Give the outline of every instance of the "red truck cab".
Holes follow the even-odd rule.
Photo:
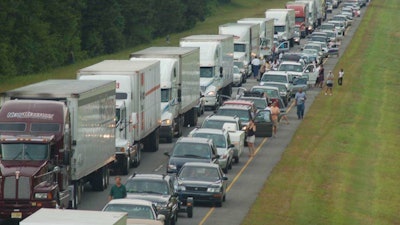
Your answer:
[[[306,4],[299,2],[287,2],[286,7],[286,9],[293,9],[295,12],[295,25],[301,26],[300,27],[300,34],[301,38],[305,38],[308,34],[308,8]]]
[[[67,204],[62,202],[63,196],[62,191],[68,189],[63,180],[67,178],[65,168],[62,164],[63,156],[60,150],[65,150],[64,141],[65,137],[64,132],[68,115],[66,106],[62,102],[33,100],[11,100],[4,103],[0,111],[0,218],[5,219],[21,219],[30,215],[42,207],[51,208],[55,208],[61,204]]]

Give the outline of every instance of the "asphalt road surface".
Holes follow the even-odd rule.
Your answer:
[[[208,224],[212,225],[227,224],[233,225],[241,223],[261,190],[266,180],[274,167],[279,161],[287,146],[290,142],[301,121],[297,119],[295,107],[288,107],[288,117],[290,122],[289,126],[283,123],[278,126],[277,138],[256,138],[256,156],[253,158],[249,158],[246,152],[242,155],[238,164],[234,164],[233,169],[227,174],[229,181],[229,185],[226,200],[221,208],[216,208],[210,205],[195,205],[194,212],[193,218],[189,218],[183,213],[179,215],[177,224],[181,225],[190,224]],[[154,153],[143,152],[140,167],[130,169],[130,175],[134,172],[141,173],[154,173],[161,174],[166,172],[166,167],[168,159],[163,153],[172,149],[173,143],[170,144],[162,143],[159,150]],[[90,186],[86,186],[82,201],[78,208],[82,210],[101,210],[107,202],[107,198],[110,187],[106,190],[102,192],[94,192],[90,191]],[[340,51],[341,56],[347,47],[362,18],[353,19],[353,24],[348,30],[341,44]],[[320,88],[313,88],[307,92],[307,98],[305,112],[305,119],[307,119],[307,114],[310,106],[321,90]],[[334,56],[327,59],[324,65],[326,74],[333,69],[339,58]],[[243,87],[248,88],[258,84],[255,79],[249,78]],[[199,126],[205,117],[213,112],[207,111],[204,115],[199,118]],[[183,136],[186,136],[193,128],[184,128]],[[299,51],[301,46],[296,46],[290,51]],[[328,19],[338,11],[337,9],[332,13],[328,15]],[[127,179],[128,176],[122,176],[123,183]],[[110,183],[114,183],[114,177],[111,175]],[[362,8],[362,15],[363,17],[366,8]],[[233,93],[234,96],[237,90],[235,87]],[[307,40],[302,39],[302,44]],[[325,97],[336,97],[334,95]],[[4,222],[0,224],[10,224]]]

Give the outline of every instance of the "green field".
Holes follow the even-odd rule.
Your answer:
[[[179,39],[186,36],[196,34],[218,34],[218,25],[229,22],[233,22],[244,17],[264,17],[264,11],[268,8],[284,7],[285,1],[279,0],[232,0],[232,4],[220,8],[214,12],[212,16],[208,18],[203,22],[197,24],[193,29],[180,33],[170,35],[170,46],[179,46]],[[48,79],[76,79],[76,71],[80,69],[106,59],[128,59],[129,53],[152,46],[166,46],[167,44],[164,38],[159,38],[150,43],[110,55],[106,55],[77,63],[73,65],[55,69],[45,73],[35,74],[4,79],[0,84],[0,92],[4,91],[36,82]]]
[[[398,147],[400,136],[399,114],[400,105],[397,101],[399,96],[400,80],[397,70],[400,63],[400,31],[398,25],[400,18],[400,6],[398,0],[373,0],[357,32],[345,53],[334,70],[336,76],[340,68],[344,68],[345,73],[344,86],[334,88],[333,97],[321,95],[317,97],[279,163],[270,176],[243,224],[302,224],[306,225],[315,224],[400,224],[400,181],[399,177],[400,167],[400,152]]]

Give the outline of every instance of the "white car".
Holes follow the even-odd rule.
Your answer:
[[[244,151],[245,133],[242,129],[242,125],[240,119],[237,117],[226,116],[216,115],[211,115],[207,117],[206,117],[201,127],[204,128],[208,128],[217,129],[221,130],[224,129],[228,131],[231,143],[235,145],[233,156],[235,163],[238,163],[241,155]]]
[[[128,213],[127,225],[141,224],[146,225],[164,225],[165,216],[160,214],[160,215],[157,214],[155,206],[150,201],[134,199],[129,199],[126,198],[122,199],[114,199],[109,202],[105,206],[102,211],[117,212],[124,212]]]
[[[244,81],[243,82],[244,78],[244,77],[240,70],[238,66],[233,66],[233,85],[237,86],[241,86]]]
[[[201,128],[196,128],[190,132],[189,137],[196,137],[212,139],[215,146],[216,146],[219,157],[218,161],[221,168],[225,174],[228,173],[228,170],[232,169],[233,159],[234,150],[235,146],[233,143],[231,143],[230,137],[227,130],[221,129],[222,130],[217,129]]]

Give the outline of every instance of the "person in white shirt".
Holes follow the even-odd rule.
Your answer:
[[[253,77],[256,78],[257,78],[259,71],[261,62],[256,55],[255,58],[251,61],[252,67]]]
[[[343,82],[344,71],[343,68],[339,71],[338,81],[338,85],[341,86]]]

